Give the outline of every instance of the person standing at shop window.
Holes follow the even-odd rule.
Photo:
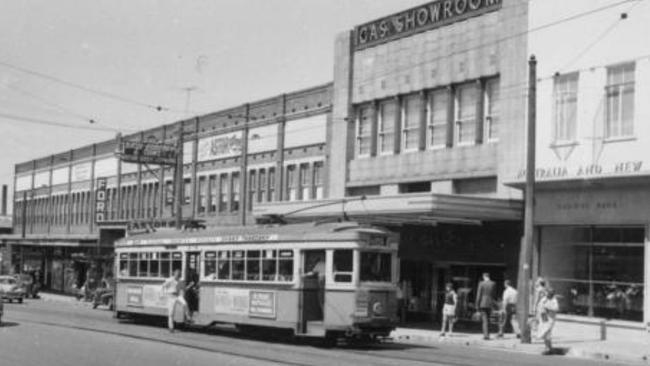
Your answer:
[[[172,276],[165,280],[162,286],[162,292],[168,297],[168,328],[170,332],[174,332],[174,320],[173,320],[175,309],[177,304],[181,305],[185,314],[187,321],[191,323],[191,317],[188,310],[188,306],[184,298],[185,285],[181,279],[180,280],[181,271],[177,269],[173,271]]]
[[[442,326],[440,336],[445,336],[446,334],[445,330],[448,324],[449,336],[452,336],[453,332],[453,326],[455,322],[456,318],[456,311],[458,298],[456,293],[451,282],[446,283],[446,287],[444,303],[442,313]]]
[[[489,340],[489,321],[492,310],[494,306],[495,292],[495,283],[490,278],[490,274],[486,272],[482,274],[483,280],[479,283],[476,300],[476,308],[480,313],[483,335],[484,340]]]

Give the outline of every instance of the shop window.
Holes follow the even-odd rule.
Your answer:
[[[249,250],[245,252],[247,257],[246,268],[246,280],[251,281],[258,281],[261,279],[260,272],[260,263],[261,259],[259,250]]]
[[[232,262],[231,280],[244,280],[245,276],[245,253],[242,249],[237,251],[232,251]]]
[[[404,98],[403,107],[402,136],[402,151],[412,151],[417,150],[419,146],[420,128],[420,119],[422,107],[422,98],[418,93],[413,95],[410,95]]]
[[[613,66],[607,68],[607,85],[605,89],[605,110],[606,114],[605,123],[605,130],[606,138],[612,138],[629,137],[634,135],[634,125],[633,127],[634,113],[635,81],[635,63],[627,63],[621,65]]]
[[[235,212],[239,210],[240,196],[240,179],[239,172],[233,172],[231,175],[231,212]]]
[[[486,81],[485,86],[485,90],[484,117],[485,121],[484,126],[484,130],[485,140],[488,142],[494,142],[498,141],[498,137],[500,97],[500,84],[498,78],[493,78]]]
[[[392,100],[385,101],[379,104],[378,126],[377,133],[377,140],[380,154],[391,154],[394,152],[395,134],[396,121],[398,104],[396,99],[390,99]]]
[[[390,253],[372,252],[361,252],[360,265],[360,281],[369,282],[367,281],[376,282],[391,282],[392,257]]]
[[[219,212],[224,212],[227,210],[228,200],[228,174],[225,174],[225,173],[220,175],[219,194]]]
[[[230,280],[231,276],[230,270],[231,266],[230,259],[230,251],[218,251],[217,271],[219,280]]]
[[[427,120],[427,143],[429,148],[437,148],[446,146],[449,104],[449,92],[445,89],[439,89],[430,93]]]
[[[300,195],[300,199],[307,200],[311,198],[310,193],[312,189],[310,185],[309,167],[309,163],[300,164],[299,169]]]
[[[294,261],[294,256],[292,250],[278,250],[278,281],[293,281]]]
[[[333,255],[333,278],[335,282],[342,282],[347,283],[352,282],[353,274],[353,250],[349,250],[334,250]]]
[[[315,162],[313,165],[313,189],[312,198],[317,199],[323,199],[323,172],[324,162]]]
[[[209,184],[208,182],[209,190],[209,196],[208,211],[211,213],[216,212],[217,208],[218,197],[218,193],[217,176],[215,175],[210,175],[209,178]]]
[[[277,271],[277,259],[276,250],[263,250],[262,269],[262,281],[276,281]]]
[[[476,110],[478,99],[478,89],[476,83],[469,83],[460,86],[457,90],[456,101],[456,142],[461,145],[475,144],[476,135]]]
[[[203,215],[206,211],[208,203],[207,202],[207,181],[205,176],[201,176],[200,178],[199,176],[199,187],[198,185],[199,193],[199,198],[198,213]]]
[[[559,296],[561,312],[605,318],[638,321],[643,321],[644,273],[644,229],[631,227],[590,227],[563,226],[559,227],[544,227],[541,232],[540,275],[546,278]]]
[[[287,195],[286,199],[290,201],[294,201],[297,199],[296,176],[296,165],[288,165],[286,168],[286,184],[287,190],[286,188]]]
[[[365,157],[370,155],[371,143],[372,135],[371,137],[372,123],[372,109],[370,105],[363,105],[358,108],[356,127],[356,157]]]

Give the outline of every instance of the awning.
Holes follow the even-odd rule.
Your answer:
[[[8,235],[0,235],[0,242],[7,243],[13,245],[40,246],[46,247],[50,246],[55,247],[92,247],[96,246],[99,238],[98,235],[78,234],[73,234],[67,235],[59,234],[45,235],[47,234],[27,235],[23,238],[21,234],[12,234]]]
[[[462,195],[451,195],[422,193],[388,196],[349,197],[344,199],[335,199],[312,201],[275,202],[258,204],[253,207],[253,216],[257,219],[272,216],[280,216],[289,221],[295,221],[314,220],[345,216],[356,221],[368,222],[376,224],[397,225],[409,224],[420,225],[436,225],[440,223],[478,225],[488,221],[517,221],[523,218],[523,202],[519,200],[504,199]]]

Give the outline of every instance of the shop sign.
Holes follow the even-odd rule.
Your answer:
[[[127,287],[127,306],[134,306],[139,307],[143,306],[143,287],[141,286],[131,286]]]
[[[357,26],[354,31],[355,41],[354,45],[356,50],[367,48],[384,42],[408,36],[420,32],[440,27],[501,8],[502,0],[438,0],[386,17]]]
[[[279,237],[278,234],[247,234],[243,235],[208,236],[204,237],[192,237],[168,239],[130,239],[125,242],[126,245],[153,245],[190,244],[215,243],[238,242],[256,242],[277,241]]]
[[[203,161],[212,160],[236,156],[240,155],[242,151],[242,131],[238,131],[228,134],[224,134],[205,138],[200,140],[198,144],[198,155],[197,157],[198,161]]]
[[[643,161],[627,161],[623,162],[618,162],[608,165],[595,164],[581,165],[573,167],[562,166],[540,167],[535,170],[535,179],[538,180],[580,179],[604,176],[631,175],[637,174],[642,172],[643,165]],[[517,175],[517,180],[523,180],[526,176],[526,170],[522,168]]]
[[[275,293],[270,291],[251,291],[250,294],[249,315],[255,317],[276,318]]]
[[[90,161],[85,163],[77,164],[72,167],[72,182],[84,181],[92,179],[91,178],[91,165]]]
[[[215,289],[215,312],[221,314],[225,314],[244,315],[248,314],[249,308],[249,290],[239,289]]]
[[[177,147],[173,144],[169,144],[153,142],[131,141],[125,140],[118,146],[118,150],[116,153],[119,159],[124,162],[165,165],[175,165],[177,157]]]
[[[106,217],[106,198],[107,178],[98,178],[96,184],[97,182],[97,187],[95,193],[95,222],[100,222],[105,221]]]

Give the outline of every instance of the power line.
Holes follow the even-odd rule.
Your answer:
[[[93,126],[89,126],[69,124],[62,122],[55,121],[43,119],[0,112],[0,118],[22,121],[28,123],[44,125],[55,127],[59,127],[73,129],[88,130],[106,132],[112,132],[110,133],[120,132],[120,129],[111,128],[109,127]],[[4,121],[5,123],[8,121]]]
[[[98,121],[95,118],[85,115],[76,112],[55,102],[49,101],[44,98],[32,93],[12,85],[6,85],[7,88],[19,94],[24,95],[39,101],[44,104],[55,108],[60,111],[68,114],[68,115],[76,117],[87,122],[94,123]]]

